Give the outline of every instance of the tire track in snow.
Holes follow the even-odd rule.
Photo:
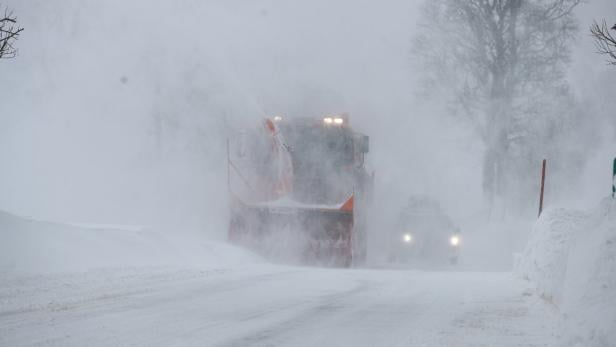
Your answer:
[[[58,325],[73,321],[87,322],[88,320],[123,313],[147,311],[154,307],[174,306],[177,302],[181,308],[182,302],[197,300],[204,296],[213,297],[220,295],[225,296],[232,292],[245,290],[247,286],[264,285],[277,281],[287,281],[302,272],[295,269],[286,269],[268,268],[266,272],[258,274],[237,273],[230,278],[218,278],[211,280],[207,277],[193,276],[194,272],[187,272],[180,276],[175,273],[140,276],[132,280],[116,282],[109,287],[105,287],[102,293],[85,280],[77,298],[73,297],[74,291],[66,290],[64,295],[55,291],[52,300],[44,304],[39,304],[0,312],[0,345],[13,345],[12,341],[17,341],[24,337],[34,343],[47,343],[29,337],[30,330],[49,329],[53,332]],[[49,290],[42,289],[35,293],[28,293],[33,296],[47,294]],[[69,337],[59,336],[53,339],[65,340]]]
[[[226,347],[247,346],[276,346],[355,345],[354,339],[360,345],[395,345],[407,339],[409,334],[403,323],[412,314],[419,318],[429,313],[431,307],[436,305],[436,298],[423,288],[409,289],[408,294],[414,299],[398,303],[392,302],[388,294],[399,291],[400,287],[382,289],[388,285],[379,281],[355,280],[355,286],[351,289],[313,298],[308,306],[299,308],[295,314],[280,322],[275,322],[264,328],[220,345]],[[365,342],[374,340],[373,344]]]
[[[221,345],[227,347],[265,345],[276,345],[271,343],[272,340],[276,340],[281,333],[288,333],[304,326],[310,322],[324,315],[330,315],[336,312],[342,311],[347,308],[343,301],[359,293],[366,292],[369,288],[370,284],[364,281],[359,283],[351,289],[322,296],[312,299],[302,305],[298,305],[293,308],[296,312],[289,318],[273,326],[262,329]],[[271,310],[266,312],[262,312],[242,320],[263,318],[265,316],[275,314],[279,314],[280,310]]]

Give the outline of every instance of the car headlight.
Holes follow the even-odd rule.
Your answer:
[[[412,235],[409,233],[407,233],[403,235],[403,241],[406,243],[411,243],[413,239]]]
[[[449,241],[451,246],[456,247],[459,245],[460,241],[460,240],[459,236],[455,235],[454,235],[450,237]]]
[[[344,124],[345,121],[344,118],[332,116],[328,116],[323,118],[323,123],[326,125],[336,125],[340,126]]]

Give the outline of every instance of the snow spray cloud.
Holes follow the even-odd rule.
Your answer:
[[[416,32],[421,3],[398,0],[378,3],[371,1],[250,2],[206,1],[62,1],[7,1],[26,29],[19,42],[20,54],[16,59],[0,62],[2,109],[0,115],[0,209],[48,219],[90,222],[159,225],[171,232],[189,229],[222,239],[226,236],[228,217],[226,182],[225,138],[233,130],[276,114],[317,115],[333,112],[348,112],[355,128],[371,137],[370,167],[375,170],[375,205],[371,241],[381,249],[382,236],[411,195],[426,194],[436,198],[456,222],[482,214],[482,146],[467,123],[443,115],[442,100],[432,104],[416,94],[422,82],[419,68],[411,62],[411,41]],[[588,80],[585,67],[601,59],[585,53],[591,47],[574,47],[572,80],[581,102],[595,103],[598,98],[580,92],[599,79],[605,95],[611,95],[607,67],[600,66]],[[591,4],[579,24],[583,30],[589,17],[612,5],[608,0]],[[596,104],[597,122],[610,122],[607,103]]]
[[[57,4],[42,1],[8,2],[30,33],[20,40],[20,57],[0,67],[9,82],[1,87],[6,96],[2,137],[2,187],[1,208],[46,219],[137,224],[163,224],[215,229],[211,234],[224,237],[226,218],[224,142],[227,132],[247,120],[255,122],[272,113],[312,113],[348,111],[359,128],[377,124],[384,129],[402,114],[397,100],[404,100],[408,77],[407,62],[408,15],[413,7],[400,0],[384,8],[368,2],[359,3],[354,15],[346,13],[349,3],[332,6],[326,1],[307,4],[273,4],[266,1],[247,4],[220,2],[119,2],[71,1]],[[366,21],[374,22],[379,31],[364,27]],[[397,66],[383,72],[383,66]]]

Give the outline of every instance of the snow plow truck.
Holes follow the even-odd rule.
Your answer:
[[[366,156],[369,151],[369,137],[351,129],[348,114],[311,118],[288,118],[278,116],[266,119],[252,128],[239,131],[227,140],[228,170],[228,187],[230,198],[229,241],[250,248],[264,256],[295,261],[308,265],[346,267],[363,262],[366,256],[366,236],[367,208],[372,192],[374,173],[368,174],[366,167]]]

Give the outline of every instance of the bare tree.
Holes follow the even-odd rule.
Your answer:
[[[595,45],[597,49],[597,53],[607,55],[608,57],[608,63],[612,65],[616,65],[616,38],[609,31],[608,26],[604,19],[601,24],[594,22],[590,29],[591,34],[594,38]],[[616,31],[616,24],[610,29]]]
[[[12,12],[5,8],[4,15],[0,16],[0,58],[11,58],[15,57],[17,53],[17,49],[13,45],[14,41],[17,40],[20,34],[24,29],[20,27],[17,23],[17,19]]]
[[[550,111],[569,103],[568,99],[556,103],[548,101],[568,95],[564,72],[569,59],[569,42],[578,28],[571,12],[582,0],[428,0],[424,6],[420,34],[415,38],[413,50],[423,67],[428,93],[435,92],[448,98],[455,114],[463,115],[472,125],[479,137],[486,145],[483,167],[483,188],[490,202],[506,190],[505,173],[509,159],[508,154],[525,152],[526,148],[516,148],[528,143],[535,134],[528,133],[534,128],[548,127],[537,123],[549,123],[546,119],[555,113]]]

